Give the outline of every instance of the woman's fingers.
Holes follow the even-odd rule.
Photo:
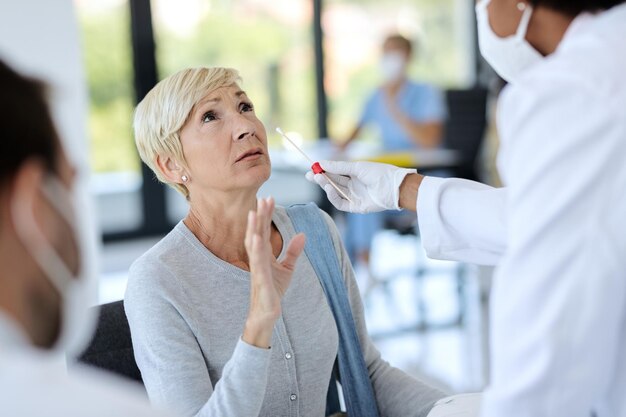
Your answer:
[[[274,201],[271,197],[266,199],[259,199],[257,205],[257,223],[256,232],[265,240],[269,240],[270,236],[271,226],[271,221],[274,208]]]
[[[259,234],[260,236],[263,226],[263,213],[265,209],[265,200],[263,199],[258,199],[257,202],[257,207],[255,215],[256,215],[256,226],[254,232],[255,234]]]
[[[263,253],[267,252],[268,255],[271,255],[270,241],[272,216],[274,208],[274,201],[271,197],[267,199],[259,199],[257,203],[257,209],[249,212],[248,217],[248,222],[244,242],[247,251],[250,258],[252,249],[254,237],[257,235],[263,244],[260,249]]]
[[[294,271],[297,260],[303,251],[305,243],[305,234],[299,233],[291,240],[287,248],[284,258],[280,262],[281,265],[289,271]]]
[[[260,235],[256,234],[252,237],[251,245],[251,249],[248,253],[251,273],[252,273],[251,278],[254,280],[260,278],[264,280],[269,278],[271,275],[271,264],[266,254],[265,246],[267,243],[263,241]]]
[[[256,214],[254,211],[250,210],[248,214],[246,231],[244,240],[244,244],[247,251],[250,252],[252,243],[252,237],[255,233],[256,227]]]

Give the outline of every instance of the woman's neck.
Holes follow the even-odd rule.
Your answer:
[[[248,212],[256,209],[257,202],[256,193],[250,192],[236,196],[213,193],[210,198],[193,198],[190,202],[190,209],[184,223],[207,248],[218,257],[237,266],[242,263],[246,265],[248,260],[244,244]]]

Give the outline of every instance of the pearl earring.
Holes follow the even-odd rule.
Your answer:
[[[181,177],[182,181],[186,183],[187,182],[189,178],[185,175],[184,175]]]

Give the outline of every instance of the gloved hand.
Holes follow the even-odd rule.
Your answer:
[[[339,210],[357,213],[367,213],[388,210],[400,210],[399,203],[399,189],[406,175],[417,173],[416,169],[406,169],[387,164],[366,162],[319,161],[320,165],[333,182],[350,198],[351,202],[341,196],[322,174],[314,174],[310,170],[306,175],[307,179],[320,185],[325,191],[330,202]]]

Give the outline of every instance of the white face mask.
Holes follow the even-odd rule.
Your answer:
[[[81,354],[93,335],[96,326],[97,316],[93,310],[89,308],[89,302],[95,285],[88,278],[74,276],[69,268],[55,249],[47,240],[35,221],[33,213],[16,204],[12,204],[12,211],[16,233],[35,261],[61,296],[62,300],[61,323],[60,333],[52,350],[64,353],[73,358]],[[75,212],[72,203],[73,199],[71,194],[61,182],[55,177],[51,176],[45,180],[41,192],[67,223],[78,245],[78,236],[74,227]]]
[[[492,0],[481,0],[476,6],[476,10],[478,25],[478,32],[479,48],[481,53],[484,58],[502,78],[509,82],[513,83],[518,79],[520,74],[534,64],[542,60],[543,56],[528,43],[525,38],[528,26],[532,13],[532,7],[528,5],[524,11],[519,25],[515,34],[506,38],[502,38],[495,34],[489,22],[489,17],[487,7]]]
[[[402,53],[394,52],[386,52],[382,57],[380,63],[380,68],[381,74],[385,82],[390,82],[399,80],[400,78],[404,76],[407,63],[406,58]]]

